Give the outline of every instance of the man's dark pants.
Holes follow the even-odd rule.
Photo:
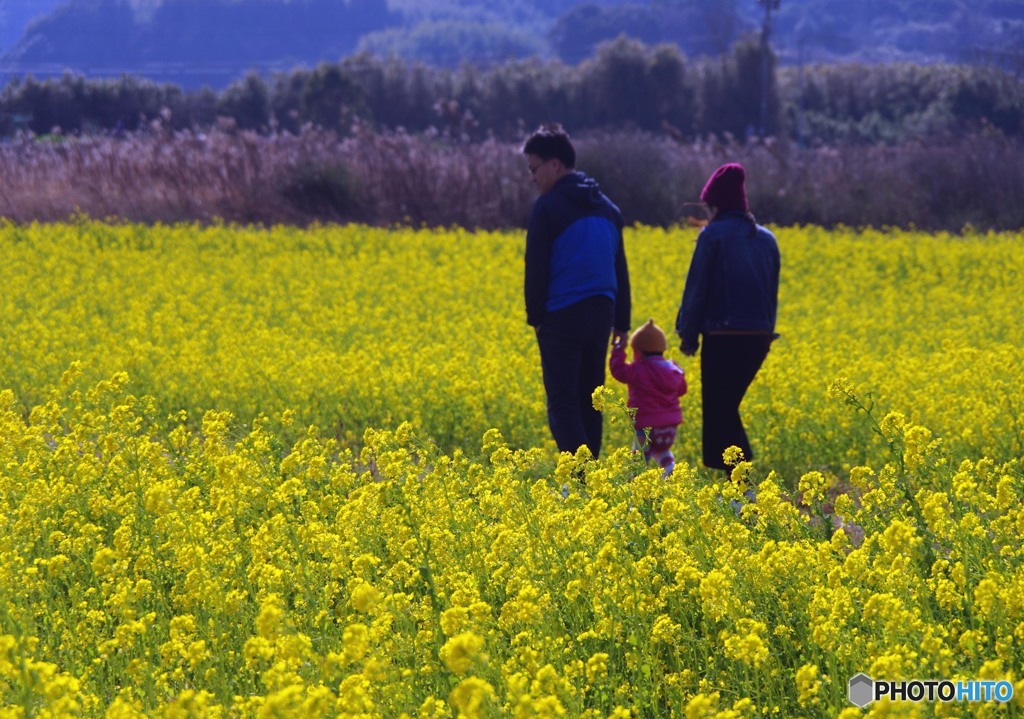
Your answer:
[[[593,408],[592,391],[605,382],[605,369],[614,312],[614,302],[606,296],[593,296],[580,301],[566,308],[548,313],[537,331],[547,403],[549,425],[559,450],[575,453],[581,445],[586,445],[595,458],[599,455],[602,441],[602,414]]]
[[[723,459],[723,451],[731,446],[737,446],[743,451],[744,459],[750,461],[754,456],[739,411],[742,400],[768,353],[772,339],[767,335],[704,335],[701,347],[701,370],[703,427],[702,436],[703,463],[709,468],[729,470]]]

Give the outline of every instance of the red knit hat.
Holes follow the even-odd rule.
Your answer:
[[[722,211],[734,210],[749,211],[749,207],[745,189],[745,169],[738,163],[729,163],[721,166],[710,176],[700,195],[701,201]]]

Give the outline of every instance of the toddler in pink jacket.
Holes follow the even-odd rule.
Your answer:
[[[675,459],[671,449],[682,420],[680,397],[686,393],[687,385],[684,370],[663,355],[667,347],[666,334],[651,320],[632,333],[629,341],[634,353],[634,362],[626,362],[625,341],[620,338],[613,345],[610,361],[610,370],[613,377],[628,386],[628,407],[636,409],[635,422],[637,445],[643,448],[645,460],[655,460],[667,476],[674,470]]]

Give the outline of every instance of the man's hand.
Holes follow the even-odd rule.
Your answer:
[[[685,342],[680,342],[680,349],[683,355],[688,356],[693,356],[696,354],[698,347],[691,347],[687,346]]]
[[[613,338],[612,342],[613,348],[618,349],[624,349],[626,345],[628,337],[628,332],[623,332],[615,331],[613,334]]]

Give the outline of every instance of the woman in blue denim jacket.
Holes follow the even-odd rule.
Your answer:
[[[694,355],[700,347],[703,420],[702,443],[703,463],[709,468],[729,470],[723,459],[723,452],[730,446],[738,446],[749,461],[753,454],[739,411],[743,397],[766,357],[775,335],[780,259],[776,238],[769,230],[757,224],[750,213],[745,188],[746,172],[740,164],[730,163],[717,168],[704,187],[700,198],[711,210],[711,220],[699,235],[688,273],[676,324],[683,354]]]

